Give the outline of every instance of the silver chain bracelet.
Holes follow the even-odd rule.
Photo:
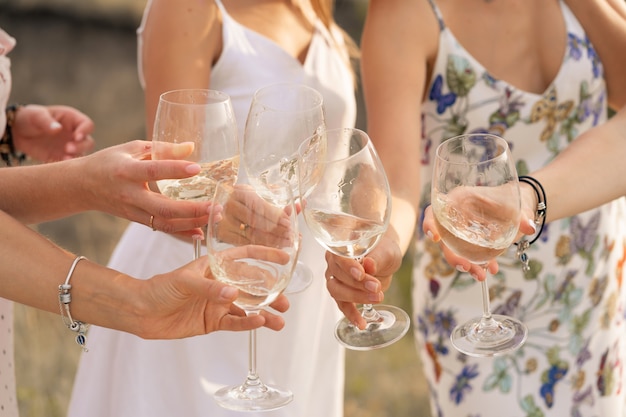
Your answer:
[[[71,295],[70,291],[72,286],[69,282],[78,263],[82,260],[87,259],[85,256],[77,256],[74,260],[70,268],[64,283],[58,286],[59,296],[58,294],[60,311],[62,319],[67,328],[77,333],[75,340],[78,345],[81,346],[84,352],[89,351],[86,347],[86,333],[88,328],[88,324],[73,319],[70,312]]]

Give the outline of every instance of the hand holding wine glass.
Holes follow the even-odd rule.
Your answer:
[[[502,138],[487,134],[469,134],[448,139],[437,148],[432,181],[431,204],[435,223],[442,240],[451,251],[475,264],[486,268],[488,262],[506,250],[517,237],[521,206],[518,180],[514,162],[507,144]],[[519,348],[526,340],[527,330],[525,325],[513,317],[490,314],[489,293],[486,281],[481,281],[483,301],[483,315],[458,326],[453,331],[451,337],[452,344],[461,352],[474,356],[493,356],[503,354]]]
[[[170,158],[171,154],[164,144],[189,142],[194,144],[194,150],[186,159],[200,164],[202,168],[200,173],[190,178],[162,180],[156,182],[161,193],[175,200],[206,201],[212,197],[216,182],[221,181],[228,181],[232,183],[236,181],[239,164],[239,149],[236,123],[230,97],[224,93],[215,90],[197,89],[167,91],[160,96],[155,122],[152,141],[152,159],[156,160]],[[200,257],[201,239],[194,239],[194,260]]]
[[[301,144],[299,152],[299,164],[298,173],[303,214],[306,222],[318,242],[329,251],[337,255],[361,261],[377,244],[388,227],[391,211],[391,197],[386,175],[381,162],[367,134],[357,129],[343,128],[319,132]],[[394,306],[364,304],[361,311],[368,325],[362,331],[344,318],[336,326],[336,338],[347,347],[356,350],[368,350],[386,346],[400,339],[409,329],[409,317],[404,311]]]
[[[289,283],[295,267],[300,245],[296,210],[289,186],[285,185],[284,198],[279,201],[265,198],[248,184],[233,184],[226,182],[218,184],[213,198],[207,233],[208,258],[212,273],[217,279],[239,289],[239,296],[234,304],[243,309],[247,315],[255,315],[272,302],[283,292]],[[221,388],[214,395],[217,402],[224,408],[241,411],[270,410],[282,407],[293,399],[293,395],[289,390],[263,383],[256,371],[256,330],[251,330],[250,335],[249,373],[242,385]]]

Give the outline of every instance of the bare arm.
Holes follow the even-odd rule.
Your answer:
[[[546,191],[548,200],[547,221],[563,218],[594,208],[626,194],[626,106],[607,122],[584,133],[562,152],[549,164],[532,174],[540,181]]]
[[[283,319],[267,312],[257,318],[245,316],[244,312],[231,304],[237,296],[237,291],[206,276],[208,259],[201,259],[170,273],[155,276],[148,280],[139,280],[85,260],[78,263],[70,280],[72,297],[70,309],[73,319],[132,333],[144,338],[179,338],[203,334],[218,330],[247,330],[264,325],[277,331],[285,325]],[[0,296],[50,312],[59,313],[58,286],[64,282],[74,258],[72,255],[0,211],[0,262],[3,266],[0,275]],[[288,309],[288,302],[284,296],[273,305],[279,312]]]
[[[371,0],[362,36],[362,76],[368,119],[368,132],[383,162],[392,189],[392,216],[388,232],[373,251],[364,260],[362,265],[327,254],[327,275],[337,278],[328,281],[328,289],[347,318],[362,328],[365,323],[352,303],[369,303],[382,301],[382,292],[390,285],[392,276],[401,265],[403,253],[407,250],[412,239],[419,208],[420,182],[421,103],[426,81],[427,55],[432,43],[432,36],[437,34],[436,21],[426,1],[390,0]]]
[[[213,1],[179,0],[153,0],[141,36],[143,48],[138,52],[142,58],[143,77],[145,82],[146,127],[148,139],[152,137],[152,132],[159,96],[166,91],[185,88],[210,88],[210,80],[211,68],[221,49],[221,25],[218,21],[218,9]]]
[[[577,214],[609,202],[626,194],[626,119],[626,107],[607,122],[584,133],[547,165],[531,174],[535,178],[541,183],[546,193],[547,206],[546,221],[549,222]],[[522,204],[523,210],[520,221],[520,232],[529,235],[534,233],[528,223],[533,219],[537,201],[535,191],[527,184],[521,182]],[[484,279],[486,273],[482,268],[471,264],[468,260],[458,257],[441,244],[447,261],[452,265],[469,272],[478,279]],[[432,211],[428,209],[424,222],[424,232],[429,234],[436,241],[440,241],[440,236],[433,218]],[[498,269],[494,261],[490,267],[490,272],[495,273]]]
[[[169,232],[184,232],[190,236],[200,232],[197,228],[207,223],[209,203],[175,201],[149,190],[147,183],[159,179],[189,177],[199,172],[200,166],[179,159],[186,157],[193,149],[189,143],[171,146],[171,160],[149,161],[151,142],[134,141],[104,149],[88,156],[60,162],[40,165],[0,169],[0,209],[27,224],[37,223],[56,219],[87,210],[97,210],[148,225],[151,215],[155,216],[153,226],[159,230]]]

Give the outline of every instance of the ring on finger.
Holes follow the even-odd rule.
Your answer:
[[[154,217],[155,219],[154,215],[152,215],[150,216],[149,227],[154,231],[156,231],[156,229],[154,225]]]

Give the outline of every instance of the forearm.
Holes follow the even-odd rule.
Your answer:
[[[0,263],[3,267],[0,273],[0,296],[32,307],[59,314],[58,286],[64,282],[75,256],[59,247],[4,213],[0,211],[0,238],[3,243],[0,252]],[[135,286],[140,285],[140,281],[83,259],[76,267],[70,281],[72,299],[70,306],[72,317],[76,320],[135,333],[138,331],[137,314],[133,314],[138,303],[137,294],[141,293]]]
[[[547,194],[547,222],[576,214],[598,206],[619,197],[626,195],[626,139],[626,108],[604,124],[584,133],[562,152],[549,164],[531,175],[541,182]]]
[[[63,162],[29,166],[0,169],[0,209],[17,219],[26,224],[31,224],[60,218],[90,209],[78,191],[78,184],[82,184],[85,179],[78,166],[80,162],[75,159]]]

